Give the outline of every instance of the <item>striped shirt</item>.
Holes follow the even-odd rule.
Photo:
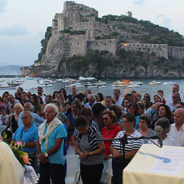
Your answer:
[[[129,152],[133,150],[138,150],[144,142],[144,141],[140,139],[141,140],[127,140],[128,144],[125,145],[125,152]],[[114,140],[112,143],[113,148],[117,149],[118,151],[123,152],[123,146],[120,142],[119,140]],[[141,137],[141,135],[136,129],[131,135],[127,136],[127,138]],[[115,138],[115,139],[122,138],[124,136],[125,132],[126,131],[120,131]]]

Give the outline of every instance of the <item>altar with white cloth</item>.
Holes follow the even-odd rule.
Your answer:
[[[24,170],[22,166],[16,158],[13,153],[11,149],[7,144],[2,141],[0,141],[0,184],[23,184],[24,176]]]
[[[123,184],[178,184],[184,184],[184,147],[164,146],[162,148],[156,147],[158,146],[147,144],[143,144],[140,149],[126,168],[124,169],[123,174]]]

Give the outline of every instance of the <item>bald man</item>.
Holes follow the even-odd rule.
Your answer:
[[[173,136],[176,142],[176,145],[179,146],[184,146],[184,109],[180,108],[178,108],[174,113],[174,124],[172,124],[169,132],[169,135]]]
[[[16,158],[15,157],[13,153],[8,145],[2,141],[0,141],[0,184],[23,184],[24,178],[24,173],[23,168]]]

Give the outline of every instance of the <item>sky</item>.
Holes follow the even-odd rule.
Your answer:
[[[22,65],[27,66],[32,65],[37,58],[39,51],[40,53],[41,46],[40,42],[44,37],[45,32],[47,27],[52,25],[52,20],[55,14],[63,12],[63,8],[64,0],[0,0],[0,66],[7,65]],[[74,2],[83,4],[96,9],[99,13],[100,17],[108,14],[119,15],[123,14],[126,15],[128,11],[132,12],[134,17],[140,20],[147,20],[151,21],[151,22],[170,29],[180,33],[180,34],[184,35],[183,12],[184,0],[127,0],[77,0]]]

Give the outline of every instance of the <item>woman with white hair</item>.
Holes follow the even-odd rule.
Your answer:
[[[15,133],[16,129],[17,131],[18,126],[18,122],[19,114],[24,111],[24,106],[23,108],[22,104],[18,103],[14,105],[13,109],[13,113],[10,117],[9,120],[9,124],[7,128],[10,128],[10,131],[13,133]]]
[[[50,103],[45,106],[44,110],[46,119],[44,123],[42,123],[39,127],[39,132],[38,130],[39,137],[37,143],[37,148],[38,156],[40,160],[40,179],[39,184],[50,184],[50,180],[51,178],[53,184],[63,184],[65,183],[63,166],[65,162],[65,160],[63,152],[63,141],[64,137],[67,137],[67,133],[61,121],[57,118],[58,110],[57,106],[54,104]]]

